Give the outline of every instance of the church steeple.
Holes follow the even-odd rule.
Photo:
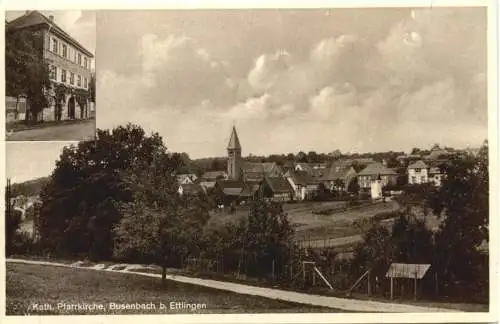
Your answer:
[[[237,149],[241,150],[241,146],[239,140],[236,130],[235,126],[233,126],[232,132],[230,138],[227,149],[229,150],[232,149],[232,150]]]
[[[236,129],[234,125],[232,131],[230,138],[227,149],[228,154],[227,167],[228,178],[232,180],[240,180],[242,164],[241,153],[242,149],[239,140]]]

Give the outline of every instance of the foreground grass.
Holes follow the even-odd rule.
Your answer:
[[[62,314],[66,315],[87,314],[115,314],[184,313],[227,313],[258,312],[269,313],[290,312],[294,313],[305,312],[339,312],[339,310],[298,304],[247,295],[242,295],[220,290],[169,281],[162,287],[160,279],[145,277],[124,273],[109,273],[83,269],[72,269],[50,266],[6,263],[6,315],[47,315]],[[58,308],[58,303],[71,304],[99,304],[105,308],[101,310],[74,310]],[[110,309],[110,303],[124,304],[154,304],[156,309],[144,310]],[[170,302],[194,304],[205,304],[206,308],[196,310],[184,309],[170,309]],[[35,309],[37,305],[51,305],[47,310]],[[160,303],[166,305],[166,309],[160,309]]]

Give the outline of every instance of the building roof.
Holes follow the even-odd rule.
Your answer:
[[[311,184],[312,180],[311,177],[307,171],[297,171],[291,170],[287,172],[287,176],[291,177],[294,183],[300,185],[305,186],[309,184]]]
[[[67,33],[61,28],[53,21],[42,14],[38,11],[34,10],[33,11],[29,11],[24,15],[17,18],[8,23],[6,27],[9,29],[16,29],[33,28],[38,26],[42,27],[52,28],[52,30],[67,41],[90,57],[94,57],[95,56],[75,39]]]
[[[188,184],[183,184],[181,185],[183,194],[192,194],[205,193],[205,188],[199,184],[190,183]]]
[[[398,175],[395,171],[384,166],[381,163],[377,162],[375,163],[367,164],[369,165],[357,174],[360,176],[383,175]]]
[[[430,264],[414,264],[396,263],[392,263],[389,269],[386,274],[386,278],[399,278],[422,279],[425,275],[430,267]]]
[[[448,156],[454,153],[444,149],[435,149],[437,150],[432,150],[426,157],[426,159],[434,160],[439,158],[442,156]]]
[[[240,181],[226,180],[222,180],[224,181],[218,181],[217,184],[218,186],[225,195],[230,196],[240,196],[242,192],[245,187],[246,186],[244,182]]]
[[[421,160],[420,160],[413,163],[408,166],[408,169],[423,169],[428,168],[428,165]]]
[[[208,180],[215,180],[219,177],[226,177],[226,172],[224,171],[207,171],[209,172],[205,172],[202,176],[201,179]]]
[[[336,179],[341,179],[343,180],[346,176],[349,170],[353,169],[351,165],[350,164],[343,161],[335,161],[328,169],[324,177],[324,180],[331,181],[338,180]]]
[[[293,189],[288,181],[283,177],[265,177],[264,181],[268,184],[269,188],[276,194],[277,193],[288,193],[293,192]]]
[[[241,150],[241,146],[239,140],[236,130],[235,126],[233,126],[232,132],[230,138],[227,149],[236,149]]]
[[[256,163],[254,162],[245,162],[243,166],[243,168],[244,172],[263,173],[265,174],[270,173],[274,171],[279,168],[277,164],[273,162]]]

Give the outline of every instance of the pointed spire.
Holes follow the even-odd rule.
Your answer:
[[[236,130],[235,126],[233,126],[233,127],[230,139],[228,145],[227,149],[237,149],[241,150],[241,146],[239,140]]]

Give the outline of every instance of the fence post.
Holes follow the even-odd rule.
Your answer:
[[[394,289],[393,280],[394,279],[391,275],[390,282],[390,298],[392,301],[393,297],[393,287]]]
[[[272,280],[274,283],[275,279],[275,260],[273,257],[272,264]]]
[[[371,271],[369,271],[368,274],[367,282],[368,286],[367,285],[368,291],[367,290],[368,296],[371,296]]]

